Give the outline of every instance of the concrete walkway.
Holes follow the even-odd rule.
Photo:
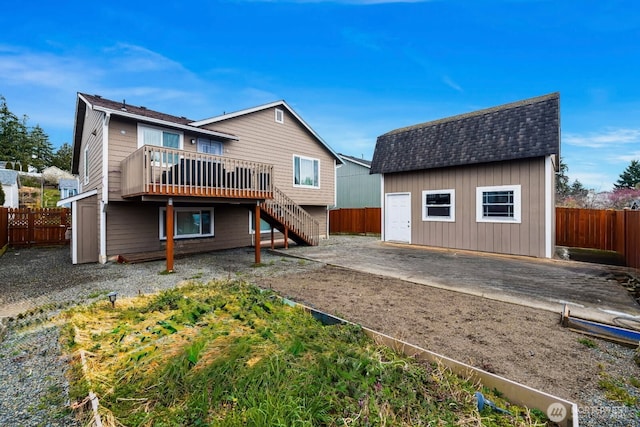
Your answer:
[[[571,315],[597,321],[640,329],[640,306],[616,279],[627,277],[632,271],[627,268],[570,261],[540,259],[421,247],[380,242],[377,237],[352,236],[334,236],[315,247],[293,247],[277,251],[284,254],[373,274],[392,277],[416,283],[556,312],[560,315],[564,304],[569,304]]]

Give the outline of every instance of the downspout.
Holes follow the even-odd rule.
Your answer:
[[[544,256],[547,258],[552,258],[555,244],[554,240],[555,236],[555,193],[554,189],[555,175],[555,168],[553,164],[553,155],[549,155],[545,157],[545,230],[544,234],[545,244],[545,252]]]
[[[102,147],[102,191],[100,205],[100,218],[99,231],[100,235],[99,256],[99,261],[102,265],[107,262],[106,237],[106,207],[108,203],[108,155],[109,133],[109,124],[111,115],[108,111],[103,118]]]

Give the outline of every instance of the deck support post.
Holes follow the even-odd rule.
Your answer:
[[[174,264],[174,218],[173,199],[169,198],[167,202],[166,211],[166,271],[169,273],[173,272]]]
[[[261,243],[260,239],[261,235],[261,229],[260,208],[260,204],[256,202],[255,213],[254,217],[255,219],[254,229],[255,231],[254,235],[255,245],[255,264],[261,264]]]
[[[271,239],[271,249],[273,250],[275,248],[274,237],[274,227],[272,226],[270,231]]]
[[[288,249],[288,228],[286,225],[284,228],[284,245],[285,249]]]

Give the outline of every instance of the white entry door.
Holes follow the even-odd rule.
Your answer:
[[[385,195],[385,241],[391,241],[409,243],[411,242],[411,197],[410,193],[390,193]]]

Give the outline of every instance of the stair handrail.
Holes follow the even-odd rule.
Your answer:
[[[273,198],[265,200],[263,207],[271,216],[280,221],[283,225],[303,238],[310,244],[316,246],[319,242],[319,222],[315,219],[309,213],[296,203],[282,191],[277,187],[273,185]]]

